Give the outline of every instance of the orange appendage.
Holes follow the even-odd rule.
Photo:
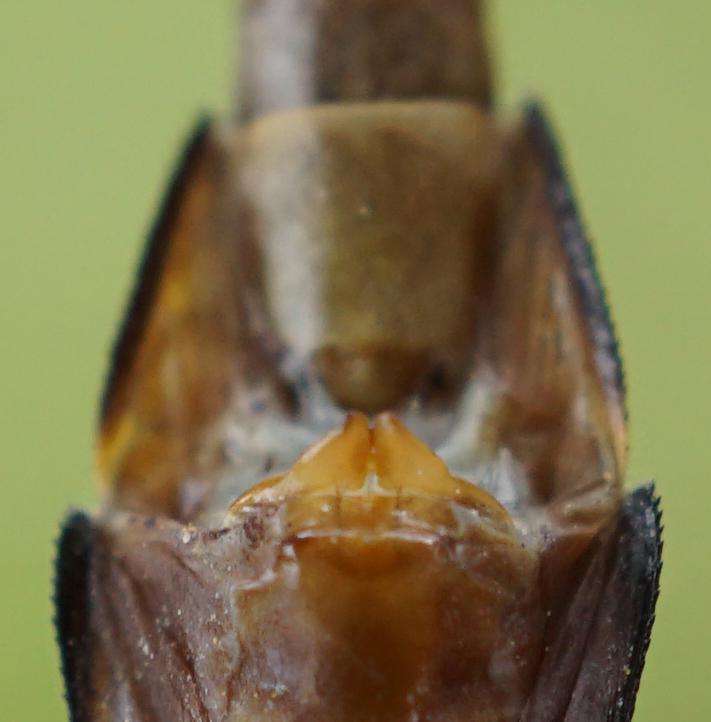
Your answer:
[[[417,533],[434,538],[442,534],[464,535],[477,529],[477,534],[488,534],[500,541],[510,541],[513,533],[509,514],[490,494],[470,483],[451,476],[445,464],[425,445],[406,429],[402,423],[389,413],[380,415],[371,429],[364,414],[349,415],[342,429],[333,431],[305,452],[285,475],[268,479],[252,488],[231,506],[230,515],[239,515],[244,509],[267,505],[284,505],[286,522],[297,537],[358,535],[368,538],[374,535]]]

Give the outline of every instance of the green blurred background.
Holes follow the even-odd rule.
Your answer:
[[[70,505],[92,504],[92,429],[109,346],[121,312],[144,235],[182,138],[201,109],[227,110],[231,98],[234,16],[231,0],[152,0],[126,3],[80,0],[3,0],[0,15],[0,420],[2,491],[0,510],[0,721],[23,722],[66,720],[50,619],[51,562],[58,521]],[[560,132],[606,283],[626,362],[632,427],[630,485],[657,478],[665,515],[665,566],[657,625],[638,704],[637,721],[711,720],[709,666],[711,591],[709,568],[711,481],[711,244],[708,239],[711,131],[711,3],[691,0],[599,0],[595,2],[500,0],[491,19],[504,102],[535,92],[546,100]]]

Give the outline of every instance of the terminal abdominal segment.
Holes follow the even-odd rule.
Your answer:
[[[660,514],[652,486],[624,493],[627,435],[622,369],[601,286],[549,126],[538,104],[504,118],[495,113],[481,6],[472,0],[244,0],[240,106],[230,122],[201,121],[187,146],[152,233],[114,355],[102,404],[97,456],[102,502],[97,512],[70,514],[60,537],[56,580],[57,624],[71,722],[630,722],[648,644],[661,567]]]

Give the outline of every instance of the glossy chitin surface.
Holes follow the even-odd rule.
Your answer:
[[[535,586],[537,559],[516,531],[509,515],[492,497],[470,484],[451,477],[443,463],[392,418],[381,416],[369,430],[365,417],[351,417],[343,428],[308,451],[284,477],[264,483],[238,500],[229,511],[237,524],[268,517],[280,552],[273,579],[239,596],[246,656],[241,671],[244,687],[258,693],[256,702],[247,695],[244,704],[246,719],[300,719],[328,717],[334,720],[369,719],[410,720],[415,714],[430,719],[459,719],[475,704],[484,717],[513,718],[529,690],[540,651],[543,616]]]

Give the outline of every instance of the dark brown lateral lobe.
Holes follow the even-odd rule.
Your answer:
[[[550,616],[544,658],[522,722],[630,722],[633,716],[635,702],[652,628],[661,572],[662,532],[659,501],[651,484],[627,495],[616,521],[598,537],[581,565],[579,581],[569,600]]]
[[[244,121],[273,111],[325,102],[386,99],[426,99],[441,98],[465,100],[488,106],[491,102],[492,88],[481,6],[477,0],[280,0],[244,0],[241,24],[240,116]]]

